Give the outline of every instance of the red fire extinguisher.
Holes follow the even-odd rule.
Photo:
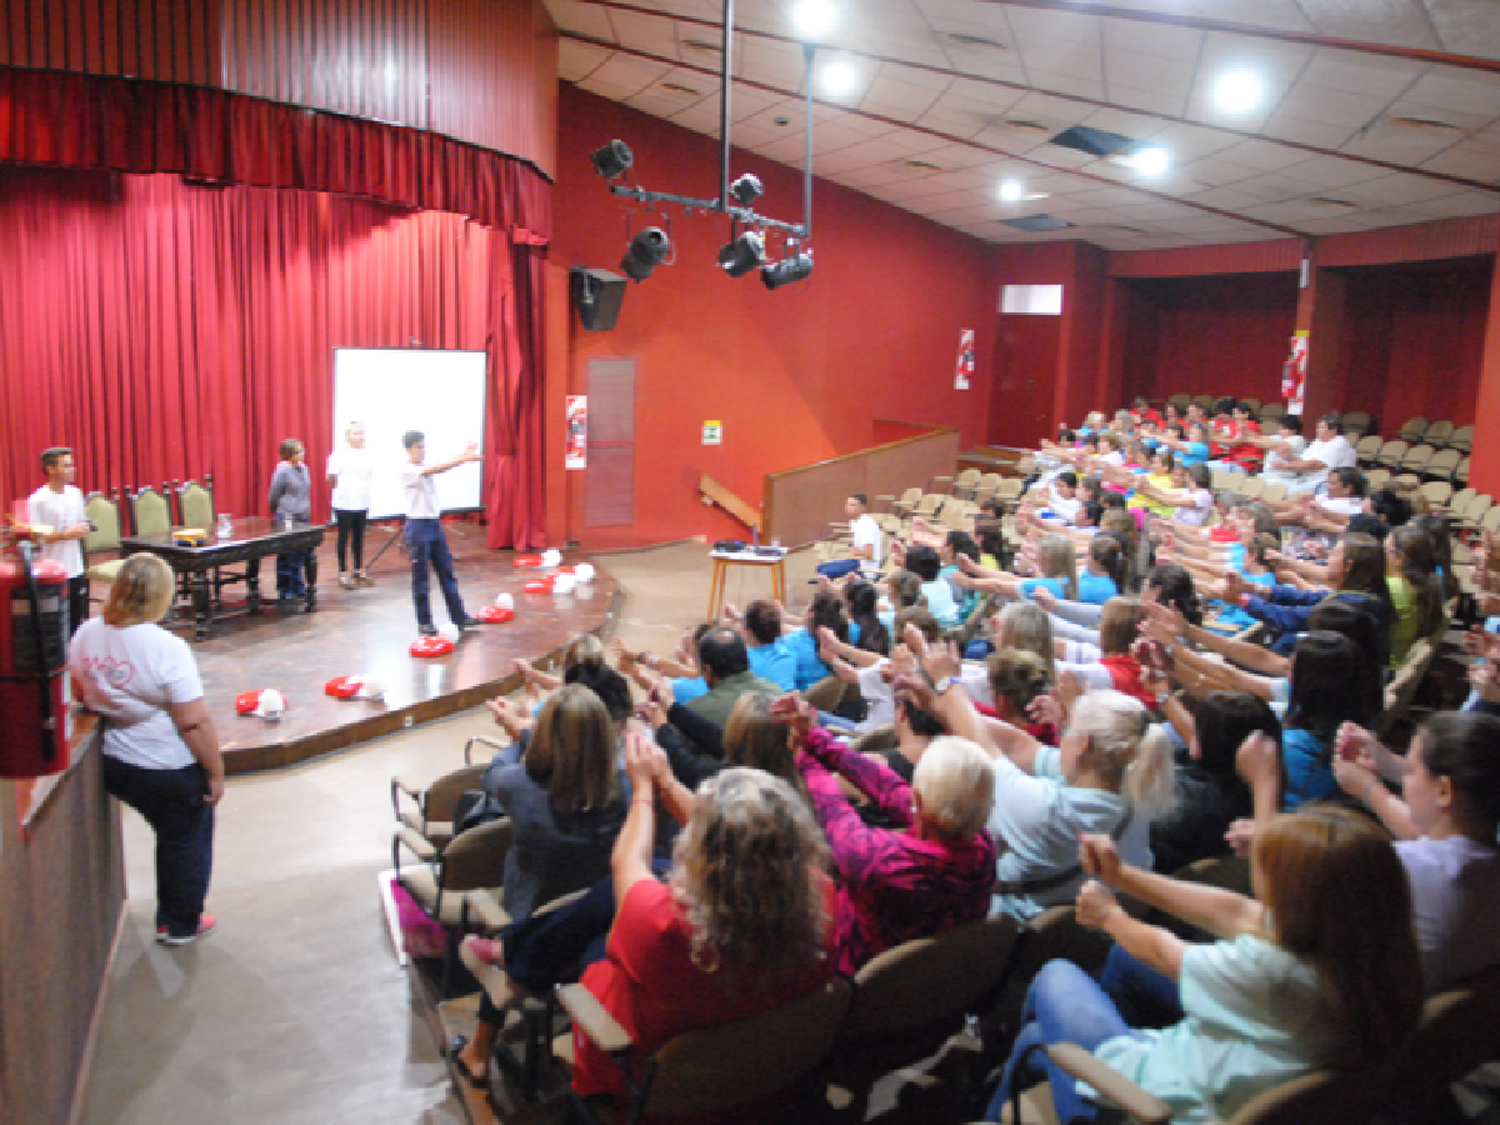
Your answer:
[[[0,715],[6,716],[4,736],[0,741],[0,777],[15,779],[35,778],[67,769],[70,757],[66,726],[68,701],[66,676],[69,631],[67,617],[66,570],[50,559],[32,563],[32,544],[20,542],[16,557],[0,558],[0,605],[5,608],[0,620]]]

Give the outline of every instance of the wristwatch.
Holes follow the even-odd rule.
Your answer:
[[[934,682],[933,686],[937,695],[944,695],[954,685],[960,682],[958,678],[953,676],[947,676]]]

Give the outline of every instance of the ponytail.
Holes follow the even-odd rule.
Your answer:
[[[1090,546],[1090,557],[1102,567],[1115,585],[1117,594],[1128,594],[1129,574],[1124,545],[1114,534],[1102,533],[1095,537]]]
[[[1132,805],[1150,819],[1155,820],[1171,809],[1175,798],[1175,769],[1170,740],[1161,724],[1152,723],[1138,744],[1134,760],[1126,770],[1121,792]]]

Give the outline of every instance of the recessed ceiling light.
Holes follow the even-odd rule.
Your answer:
[[[1158,176],[1167,172],[1171,165],[1170,153],[1165,149],[1158,146],[1149,146],[1120,157],[1120,162],[1126,164],[1145,176]]]
[[[819,83],[824,93],[832,97],[846,96],[854,92],[859,86],[860,76],[855,66],[847,58],[838,57],[828,60],[822,67],[819,74]]]
[[[1025,197],[1025,186],[1020,180],[1006,180],[999,186],[999,198],[1005,202],[1017,202]]]
[[[1260,76],[1253,71],[1235,70],[1221,75],[1214,84],[1212,95],[1213,104],[1221,112],[1233,115],[1241,115],[1251,113],[1260,108],[1265,98],[1265,85]]]
[[[827,35],[837,23],[839,12],[837,6],[830,0],[801,0],[791,12],[791,18],[798,38],[816,40]]]

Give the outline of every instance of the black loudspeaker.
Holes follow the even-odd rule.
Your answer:
[[[627,279],[607,270],[573,266],[570,270],[571,297],[584,329],[591,331],[608,331],[614,328],[626,290]]]

